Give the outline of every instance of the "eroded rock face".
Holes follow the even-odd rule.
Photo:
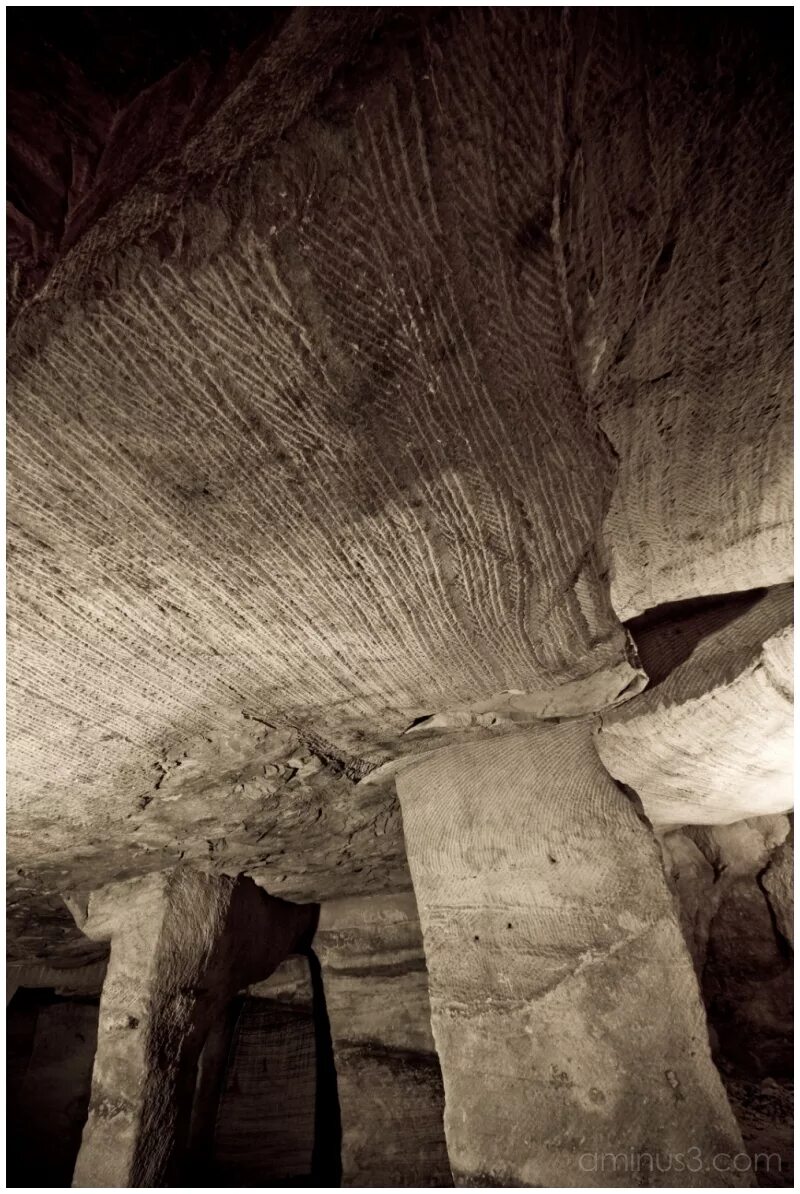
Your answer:
[[[719,824],[753,816],[787,812],[793,805],[792,765],[793,743],[793,587],[783,585],[768,592],[742,614],[700,640],[692,652],[659,683],[624,706],[600,717],[595,738],[598,752],[610,774],[636,791],[654,825]]]
[[[428,977],[414,893],[405,894],[337,901],[322,906],[313,948],[319,958],[335,1058],[342,1133],[342,1185],[352,1187],[395,1186],[434,1187],[453,1185],[444,1132],[444,1096],[440,1066],[431,1029]]]
[[[104,946],[79,934],[61,896],[84,896],[95,888],[186,862],[230,874],[247,873],[274,894],[299,902],[340,897],[347,893],[410,889],[399,809],[392,779],[360,788],[347,774],[348,762],[314,753],[329,748],[316,740],[311,744],[294,729],[277,729],[250,716],[222,715],[217,730],[180,742],[175,750],[154,761],[125,817],[107,828],[102,837],[94,835],[80,848],[65,842],[42,863],[37,843],[22,835],[14,840],[16,849],[28,863],[9,875],[9,953],[19,963],[51,955],[73,966],[104,955]]]
[[[451,1163],[458,1185],[639,1185],[649,1163],[655,1185],[750,1185],[749,1175],[717,1172],[715,1157],[743,1153],[742,1142],[711,1056],[700,993],[652,835],[597,760],[588,723],[534,729],[497,742],[444,750],[398,775],[398,786],[429,972],[433,1026],[446,1092],[445,1124]],[[687,1150],[691,1140],[700,1163],[678,1172],[673,1159]],[[603,1158],[625,1156],[610,1176]]]
[[[74,93],[74,120],[41,121],[34,192],[16,195],[18,308],[10,343],[9,820],[13,857],[42,889],[73,885],[107,847],[117,878],[174,860],[160,833],[204,849],[190,828],[156,802],[140,831],[138,802],[151,796],[154,761],[174,758],[184,742],[218,735],[243,711],[327,746],[357,771],[390,759],[399,734],[416,718],[512,690],[544,697],[550,715],[571,711],[577,684],[596,708],[614,703],[638,674],[618,619],[665,600],[774,583],[788,577],[786,466],[790,88],[778,15],[758,25],[730,11],[687,21],[669,14],[513,9],[409,12],[305,9],[230,33],[234,52],[203,62],[166,60],[162,80],[127,72],[114,95],[83,58],[72,71],[28,98],[38,112],[55,85]],[[249,870],[253,839],[226,810],[206,830],[217,863]],[[68,187],[61,157],[80,164]]]
[[[577,133],[572,161],[568,276],[581,373],[603,429],[619,457],[619,471],[604,527],[610,555],[613,605],[623,619],[665,602],[791,580],[792,462],[785,436],[792,373],[786,353],[791,336],[791,278],[787,265],[793,233],[787,205],[788,54],[780,49],[780,21],[754,31],[722,24],[708,12],[693,12],[686,24],[664,9],[645,24],[619,8],[588,15],[575,31],[577,69],[572,103]],[[607,90],[611,102],[597,104],[595,96]]]
[[[12,958],[103,967],[114,929],[88,1138],[100,1176],[121,1185],[164,1180],[178,1136],[175,1090],[217,1005],[198,996],[205,947],[224,942],[218,1003],[247,978],[226,953],[228,896],[256,883],[297,901],[395,900],[410,884],[393,777],[399,776],[433,982],[434,1028],[448,1086],[448,1133],[458,1182],[603,1183],[608,1174],[575,1167],[586,1139],[638,1149],[742,1148],[709,1055],[682,927],[723,1036],[779,1037],[786,985],[787,860],[765,854],[759,885],[729,862],[751,828],[716,837],[709,824],[788,809],[790,578],[791,62],[784,14],[502,8],[490,10],[231,10],[154,43],[147,17],[91,10],[51,23],[46,54],[30,17],[12,55],[9,400],[9,825]],[[350,1112],[366,1079],[382,1096],[381,1123],[414,1114],[420,1149],[402,1158],[417,1185],[444,1171],[434,1066],[413,1067],[429,1049],[420,969],[386,989],[374,953],[420,957],[410,920],[331,927],[319,937]],[[684,828],[666,847],[681,904],[669,901],[652,838],[591,751],[590,722],[525,729],[541,720],[600,714],[596,750],[659,828]],[[119,881],[147,903],[147,915],[89,906],[89,939],[69,930],[62,892],[81,921],[88,891]],[[390,1163],[343,1104],[347,1168],[361,1179]],[[685,608],[665,636],[663,603],[745,591],[735,608]],[[779,929],[730,984],[744,923]],[[180,899],[181,931],[165,912],[175,864],[204,868]],[[762,1100],[749,1098],[748,1143],[760,1138]],[[143,1121],[160,1136],[155,1151],[142,1145]]]
[[[234,1021],[229,1032],[223,1027],[223,1056],[218,1059],[221,1072],[201,1128],[204,1137],[200,1153],[190,1171],[186,1185],[226,1187],[301,1186],[331,1185],[330,1174],[314,1173],[315,1136],[318,1087],[313,1008],[310,997],[307,1005],[249,997],[236,1000],[229,1011]],[[203,1057],[214,1042],[210,1036]]]
[[[778,929],[788,943],[793,947],[794,935],[794,904],[793,897],[794,875],[794,861],[793,836],[781,845],[771,859],[769,865],[763,875],[762,884],[767,896]]]
[[[754,818],[731,825],[687,828],[665,834],[662,840],[667,875],[676,893],[685,935],[694,959],[707,1010],[714,1055],[739,1124],[755,1179],[760,1186],[792,1186],[793,1173],[793,1043],[792,954],[767,883],[768,876],[784,873],[785,859],[792,851],[787,817]]]
[[[265,977],[290,953],[298,952],[310,941],[316,922],[316,908],[294,906],[269,897],[250,880],[212,876],[186,867],[103,889],[92,895],[82,927],[87,935],[111,941],[111,955],[103,988],[89,1114],[74,1174],[74,1186],[136,1187],[170,1184],[179,1177],[188,1135],[197,1061],[209,1029],[241,987]]]
[[[764,888],[764,880],[774,862],[780,863],[790,829],[789,819],[784,816],[769,816],[739,821],[731,825],[709,826],[689,826],[663,833],[659,838],[666,877],[677,897],[685,937],[700,979],[706,964],[710,927],[722,904],[735,884]]]

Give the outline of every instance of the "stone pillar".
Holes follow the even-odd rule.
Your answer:
[[[101,999],[97,1052],[94,1066],[90,1107],[73,1181],[73,1187],[156,1187],[178,1183],[189,1130],[198,1058],[209,1029],[239,988],[266,977],[288,954],[307,947],[316,922],[317,906],[295,906],[271,897],[249,879],[206,874],[183,867],[109,887],[91,895],[83,931],[94,939],[111,940],[111,954]]]
[[[736,1173],[733,1159],[745,1150],[710,1053],[704,1008],[652,834],[602,767],[594,750],[588,722],[542,726],[494,741],[447,748],[400,773],[397,783],[428,965],[433,1027],[446,1093],[445,1129],[456,1184],[468,1186],[721,1186],[750,1184],[748,1175]]]
[[[453,1185],[444,1135],[444,1101],[440,1068],[431,1029],[427,976],[418,916],[413,892],[332,901],[322,906],[313,948],[319,959],[336,1066],[342,1133],[342,1185],[348,1187],[432,1187]]]

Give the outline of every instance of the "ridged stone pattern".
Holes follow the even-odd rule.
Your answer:
[[[788,160],[786,83],[769,29],[731,13],[705,16],[704,35],[672,13],[496,8],[398,14],[350,9],[293,13],[205,124],[105,208],[20,309],[9,342],[9,826],[13,848],[39,860],[125,817],[151,785],[151,767],[180,740],[212,732],[233,709],[296,725],[369,765],[387,758],[386,744],[416,717],[507,689],[543,691],[620,664],[627,651],[608,585],[621,612],[717,586],[746,588],[785,577]],[[138,120],[170,119],[169,91],[137,107]]]
[[[699,641],[689,656],[657,685],[636,697],[627,707],[601,715],[595,739],[599,754],[610,774],[636,791],[652,824],[671,827],[689,824],[720,824],[750,817],[785,812],[793,807],[793,586],[779,586],[770,590],[745,612]]]
[[[791,416],[793,384],[791,145],[792,65],[787,26],[780,15],[756,23],[743,13],[732,20],[710,11],[607,9],[584,11],[572,29],[574,52],[569,123],[571,153],[565,222],[573,329],[582,381],[620,463],[606,526],[614,607],[623,620],[664,602],[785,582],[793,577]]]
[[[444,1134],[444,1096],[440,1066],[433,1040],[427,974],[420,926],[413,892],[332,901],[322,905],[313,947],[319,958],[335,1058],[342,1131],[342,1185],[346,1187],[437,1187],[453,1185]]]
[[[586,722],[531,729],[495,742],[447,748],[399,774],[397,780],[429,974],[433,1028],[445,1086],[447,1144],[457,1185],[595,1186],[696,1186],[749,1184],[749,1176],[720,1171],[716,1158],[742,1152],[742,1142],[710,1053],[704,1011],[692,965],[664,876],[655,839],[599,763]]]
[[[314,1025],[312,1011],[262,999],[244,999],[236,1023],[214,1127],[213,1182],[219,1186],[246,1186],[311,1184],[314,1129],[316,1070]]]
[[[90,1106],[72,1185],[79,1187],[151,1187],[175,1183],[180,1177],[189,1130],[197,1062],[208,1031],[240,988],[265,978],[288,954],[299,951],[310,939],[317,918],[314,906],[295,906],[270,897],[249,879],[232,879],[182,867],[93,892],[83,929],[88,935],[111,941],[111,952],[102,994]]]

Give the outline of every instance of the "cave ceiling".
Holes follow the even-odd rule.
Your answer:
[[[791,580],[791,18],[779,10],[341,9],[198,9],[189,23],[171,9],[69,9],[9,12],[8,659],[8,829],[13,939],[24,955],[68,946],[59,894],[187,859],[255,875],[276,893],[301,900],[409,884],[393,784],[368,779],[438,737],[405,731],[438,716],[449,733],[505,734],[521,718],[590,715],[640,694],[648,675],[626,623],[659,606],[782,585]]]

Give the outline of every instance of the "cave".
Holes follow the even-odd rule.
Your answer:
[[[268,981],[235,995],[209,1030],[198,1061],[182,1175],[184,1184],[202,1188],[339,1186],[341,1177],[341,1133],[335,1067],[323,989],[315,956],[289,956]],[[23,1188],[70,1187],[88,1113],[97,1040],[101,987],[95,992],[56,993],[55,988],[17,988],[7,1010],[9,1130],[8,1185]]]
[[[789,8],[199,8],[16,8],[7,11],[7,1182],[10,1188],[793,1187],[793,21]]]

